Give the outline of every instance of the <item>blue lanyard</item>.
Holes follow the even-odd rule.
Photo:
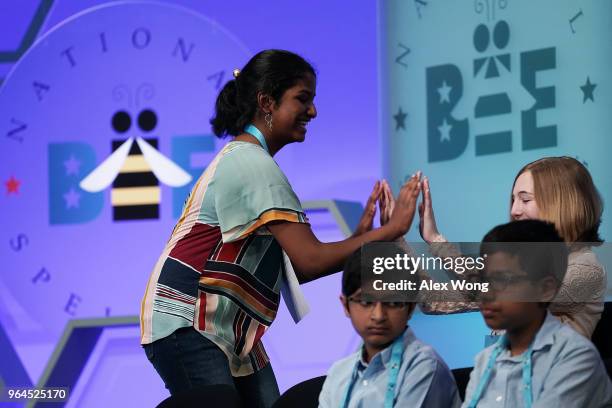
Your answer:
[[[264,136],[260,130],[252,124],[249,124],[244,130],[244,132],[248,133],[255,137],[264,149],[265,151],[269,153],[269,150],[266,142]]]
[[[498,341],[488,361],[487,366],[470,402],[467,408],[475,408],[483,393],[486,386],[490,379],[493,367],[498,356],[507,345],[508,343],[507,337],[504,334]],[[525,407],[530,408],[532,405],[532,365],[533,343],[532,343],[523,355],[521,363],[522,367],[523,398]]]
[[[384,408],[393,408],[395,397],[395,390],[397,382],[400,366],[402,362],[403,350],[403,335],[400,335],[393,343],[391,350],[391,355],[389,363],[389,377],[384,404]],[[352,372],[351,379],[346,389],[340,408],[347,408],[352,390],[357,378],[357,364]]]

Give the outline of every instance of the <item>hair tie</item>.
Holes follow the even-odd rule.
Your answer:
[[[239,71],[241,70],[237,68],[233,70],[233,76],[235,79],[239,76],[241,71]]]

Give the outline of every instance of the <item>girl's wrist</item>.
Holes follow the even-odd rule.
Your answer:
[[[436,233],[430,241],[430,243],[443,243],[448,242],[446,238],[441,234],[440,233]]]

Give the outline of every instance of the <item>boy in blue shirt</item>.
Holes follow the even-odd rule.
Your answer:
[[[561,322],[547,311],[549,302],[553,299],[563,279],[567,266],[567,248],[552,224],[534,220],[513,222],[495,227],[484,237],[480,256],[486,256],[483,280],[489,282],[492,290],[482,296],[480,303],[481,312],[487,325],[492,329],[506,331],[495,344],[485,349],[476,356],[474,368],[470,376],[463,407],[531,407],[552,408],[571,407],[590,408],[612,406],[612,386],[598,352],[589,340]]]
[[[340,298],[345,314],[351,321],[354,328],[363,340],[363,346],[355,353],[335,363],[329,371],[319,398],[319,408],[422,407],[442,408],[451,407],[459,407],[460,401],[455,382],[447,366],[431,347],[418,340],[407,323],[415,308],[415,302],[373,301],[369,298],[362,297],[362,268],[371,267],[358,250],[346,262],[342,279],[342,294]],[[394,247],[391,252],[403,253],[402,249],[393,243],[385,243]]]

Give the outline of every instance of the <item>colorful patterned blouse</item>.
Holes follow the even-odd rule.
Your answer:
[[[279,305],[283,263],[282,249],[264,225],[272,221],[308,223],[303,210],[287,179],[271,156],[261,146],[246,142],[232,141],[221,150],[195,184],[184,206],[183,212],[149,279],[141,307],[141,344],[148,344],[169,335],[179,328],[192,326],[224,351],[228,358],[233,376],[248,375],[266,366],[269,360],[261,342],[261,337],[275,318]]]

